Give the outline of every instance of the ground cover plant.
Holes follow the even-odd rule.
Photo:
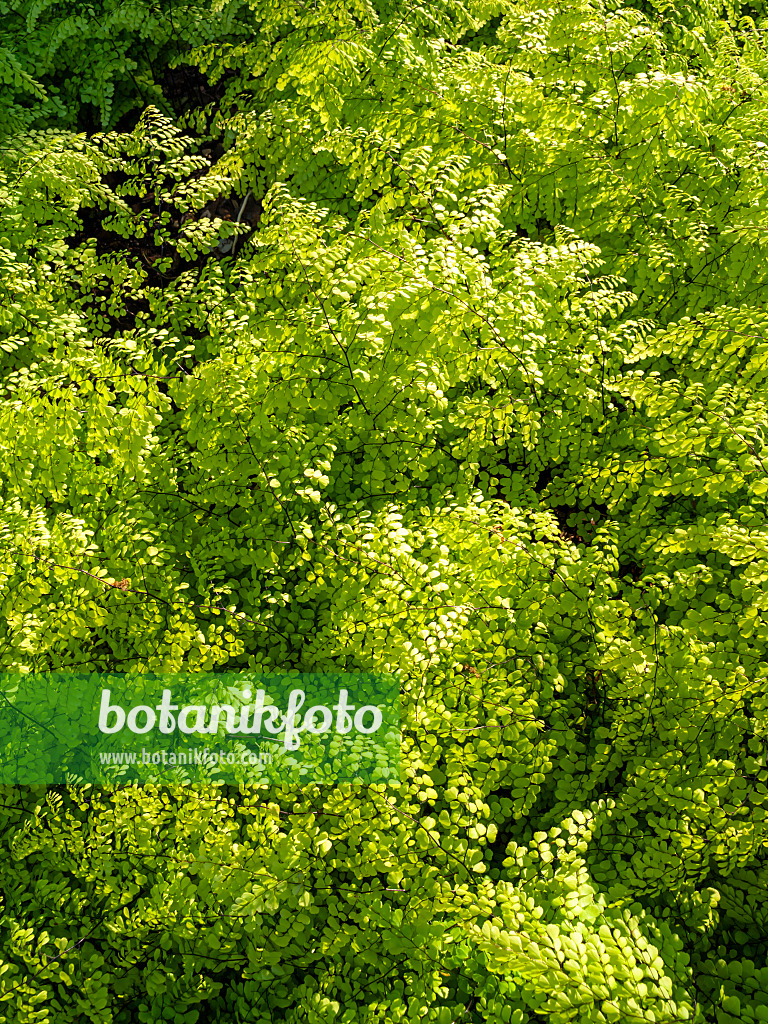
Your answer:
[[[401,672],[402,785],[278,787],[5,787],[0,795],[0,1021],[15,1024],[350,1022],[747,1022],[768,1020],[766,682],[768,275],[768,57],[763,3],[488,0],[247,0],[63,2],[0,0],[0,671]]]

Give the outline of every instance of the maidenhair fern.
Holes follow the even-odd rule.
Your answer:
[[[260,2],[50,4],[0,1],[0,378],[0,668],[5,672],[401,672],[402,785],[224,790],[217,787],[10,789],[5,804],[0,992],[7,1019],[104,1022],[305,1019],[477,1021],[756,1021],[765,1020],[766,646],[768,642],[765,412],[766,51],[757,8],[574,0],[544,9],[531,2]]]

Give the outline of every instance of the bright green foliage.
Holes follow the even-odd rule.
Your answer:
[[[768,57],[759,7],[568,0],[553,6],[481,0],[157,4],[37,5],[1,3],[0,212],[0,574],[0,671],[402,670],[403,785],[365,788],[7,791],[2,809],[0,1022],[149,1022],[486,1021],[496,1024],[768,1021],[768,778],[766,448],[768,157]],[[196,67],[221,94],[175,115],[159,84],[168,65]],[[220,216],[218,198],[230,199],[238,215]]]

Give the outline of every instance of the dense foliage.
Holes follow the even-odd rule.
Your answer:
[[[768,1021],[767,505],[768,67],[763,3],[566,0],[541,8],[532,0],[245,0],[64,2],[0,0],[0,537],[0,671],[402,671],[401,786],[5,788],[2,800],[0,1021],[117,1024],[298,1021],[737,1022]]]

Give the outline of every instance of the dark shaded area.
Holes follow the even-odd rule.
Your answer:
[[[101,313],[108,321],[108,332],[115,335],[135,328],[137,315],[151,312],[146,289],[162,289],[186,271],[197,268],[200,272],[210,258],[220,258],[231,253],[242,249],[245,238],[223,239],[209,251],[192,260],[181,257],[175,244],[184,225],[191,219],[208,218],[234,222],[238,219],[252,231],[258,225],[262,212],[260,199],[249,195],[245,204],[241,195],[220,195],[198,212],[184,211],[158,198],[154,190],[141,195],[124,192],[130,176],[121,170],[104,174],[102,181],[127,202],[139,222],[149,226],[142,238],[134,234],[127,238],[104,225],[113,211],[97,207],[83,207],[77,212],[83,227],[64,241],[74,251],[91,239],[95,240],[97,257],[112,256],[123,259],[131,268],[140,268],[146,276],[143,288],[123,295],[124,312],[118,315]],[[175,119],[193,110],[206,114],[208,130],[195,137],[185,132],[189,144],[188,152],[205,157],[209,165],[191,173],[186,180],[202,179],[226,152],[220,133],[210,127],[231,82],[239,77],[236,71],[228,70],[214,83],[198,67],[183,63],[173,67],[166,66],[156,80],[168,104],[167,114]],[[146,106],[138,90],[136,106],[122,115],[113,130],[127,135],[136,128]],[[97,106],[87,103],[80,106],[79,117],[82,128],[90,135],[101,131]],[[101,302],[110,298],[112,285],[106,277],[102,284],[91,282],[85,303],[96,311]]]

